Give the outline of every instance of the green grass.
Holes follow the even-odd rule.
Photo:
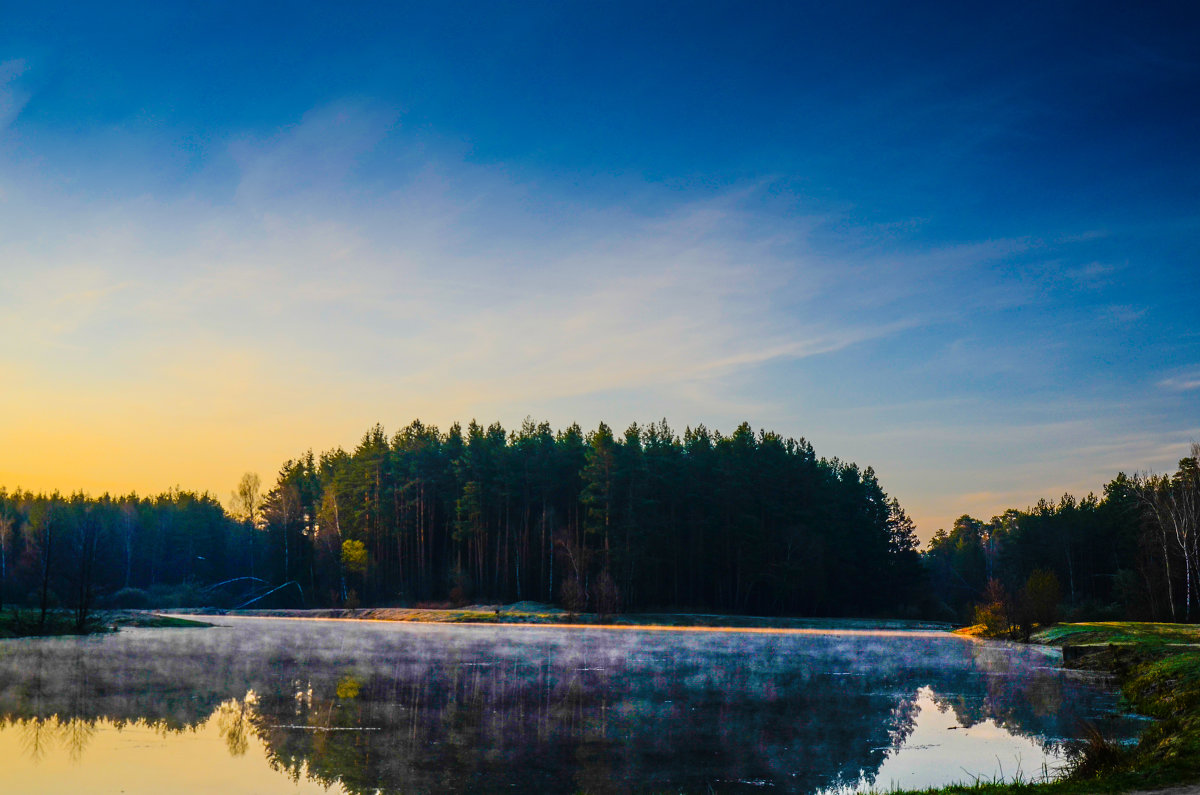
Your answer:
[[[1037,632],[1032,641],[1055,646],[1095,646],[1096,651],[1079,657],[1076,667],[1113,672],[1121,683],[1123,696],[1132,711],[1159,719],[1145,733],[1135,748],[1120,749],[1095,738],[1076,763],[1075,771],[1060,781],[1040,784],[1024,783],[1006,784],[987,782],[916,791],[905,791],[905,795],[959,794],[984,795],[1083,795],[1087,793],[1123,793],[1200,781],[1200,626],[1135,622],[1091,622],[1055,625]]]
[[[59,610],[47,611],[44,626],[41,622],[40,609],[10,608],[0,611],[0,638],[9,638],[35,636],[68,635],[92,634],[111,631],[111,625],[92,614],[81,631],[76,625],[74,612]]]
[[[208,622],[150,613],[131,613],[127,615],[119,615],[112,617],[112,623],[117,627],[162,628],[186,628],[209,627],[214,626]]]
[[[99,611],[91,613],[82,631],[76,627],[74,613],[66,610],[51,610],[47,612],[44,628],[40,621],[40,610],[27,608],[10,608],[0,611],[0,639],[24,637],[97,634],[115,631],[121,627],[167,628],[204,627],[213,625],[204,622],[146,612],[126,610],[116,611]]]
[[[495,612],[488,612],[464,610],[462,611],[452,611],[450,621],[454,623],[496,623],[499,615]]]
[[[1031,795],[1088,795],[1103,793],[1126,793],[1140,788],[1141,784],[1133,780],[1125,778],[1108,778],[1110,779],[1070,780],[1047,783],[1015,783],[1003,784],[984,782],[923,790],[894,791],[894,795],[1018,795],[1025,792]]]
[[[1200,644],[1200,626],[1179,624],[1168,624],[1144,622],[1086,622],[1069,624],[1058,624],[1034,634],[1032,638],[1033,642],[1049,645],[1129,643],[1157,646],[1161,645]]]
[[[1147,662],[1135,668],[1123,687],[1123,694],[1139,712],[1160,719],[1146,733],[1139,746],[1139,769],[1175,781],[1200,779],[1200,652],[1186,652]]]

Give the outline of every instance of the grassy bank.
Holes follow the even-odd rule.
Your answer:
[[[919,791],[926,794],[937,793],[1072,795],[1137,792],[1200,781],[1200,626],[1130,622],[1097,622],[1054,625],[1033,635],[1032,642],[1062,647],[1065,663],[1071,667],[1115,674],[1129,709],[1157,719],[1135,747],[1123,748],[1096,735],[1079,750],[1072,773],[1064,780],[1046,784],[977,784]]]
[[[0,639],[25,637],[98,634],[116,631],[121,627],[201,627],[210,625],[204,622],[177,617],[160,615],[148,612],[127,610],[113,611],[99,611],[91,613],[81,629],[77,624],[75,615],[72,611],[52,610],[47,612],[43,625],[40,610],[23,608],[10,608],[0,611]]]
[[[90,615],[81,627],[77,623],[75,614],[71,611],[57,610],[48,610],[43,623],[41,610],[29,608],[8,608],[0,612],[0,638],[61,635],[85,635],[112,631],[112,626],[95,614]]]

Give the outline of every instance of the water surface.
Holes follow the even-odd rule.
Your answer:
[[[292,793],[575,791],[779,791],[811,793],[938,785],[955,781],[1052,775],[1062,766],[1064,744],[1080,735],[1080,720],[1101,723],[1110,734],[1131,739],[1142,726],[1135,718],[1115,716],[1115,695],[1103,680],[1060,669],[1058,653],[1038,647],[979,642],[936,631],[669,631],[531,626],[465,626],[221,617],[211,629],[128,629],[111,636],[0,641],[0,753],[6,791]]]

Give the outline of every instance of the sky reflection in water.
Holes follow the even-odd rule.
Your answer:
[[[1132,738],[1141,722],[1112,716],[1116,697],[1096,680],[1055,668],[1057,660],[1037,648],[976,642],[932,632],[734,633],[340,623],[221,618],[222,627],[199,630],[127,630],[112,636],[0,642],[0,751],[7,792],[86,791],[340,792],[491,791],[758,790],[809,792],[932,785],[976,777],[1037,776],[1061,766],[1061,742],[1078,735],[1080,719],[1100,722],[1111,733]]]

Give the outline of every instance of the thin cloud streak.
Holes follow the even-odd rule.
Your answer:
[[[1175,392],[1187,392],[1200,389],[1200,369],[1194,369],[1159,380],[1158,385],[1163,388]]]
[[[772,293],[785,288],[798,262],[782,262],[767,249],[736,234],[744,219],[719,201],[687,206],[644,224],[597,214],[585,249],[555,258],[556,229],[541,228],[517,250],[500,251],[498,260],[534,262],[533,270],[509,271],[484,262],[483,252],[463,251],[455,237],[404,239],[404,230],[446,227],[446,186],[433,187],[433,221],[426,223],[420,209],[427,204],[410,193],[395,206],[386,197],[370,202],[365,212],[297,202],[289,185],[274,185],[292,198],[279,200],[268,191],[255,205],[246,195],[262,193],[262,171],[285,175],[301,168],[307,152],[354,121],[339,109],[340,127],[307,120],[292,134],[306,143],[297,149],[290,140],[242,161],[245,177],[233,207],[164,203],[148,214],[140,203],[110,209],[95,219],[82,212],[69,220],[75,243],[7,254],[8,262],[28,264],[32,278],[16,276],[20,307],[7,323],[25,330],[25,344],[57,345],[94,327],[99,316],[120,317],[140,328],[139,341],[176,342],[200,329],[231,344],[289,346],[295,337],[342,350],[366,347],[412,375],[445,375],[444,359],[457,370],[503,375],[496,366],[524,382],[535,369],[584,391],[599,384],[632,385],[644,378],[681,379],[780,357],[797,358],[836,350],[904,326],[858,326],[816,321],[801,329],[783,328],[771,311]],[[50,299],[56,285],[83,281],[94,283],[90,289]],[[344,178],[341,166],[312,183]],[[522,225],[537,227],[537,218],[521,218]]]

